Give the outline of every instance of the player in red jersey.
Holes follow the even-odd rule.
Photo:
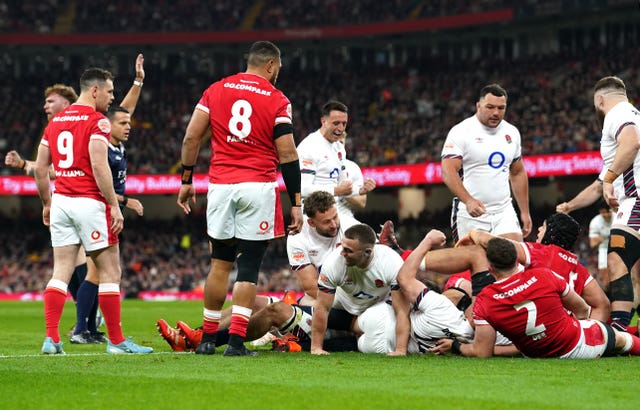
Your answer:
[[[289,234],[299,233],[302,226],[300,190],[300,168],[293,135],[291,104],[287,98],[275,85],[281,66],[280,50],[268,41],[257,41],[249,49],[247,70],[215,82],[204,92],[193,113],[184,137],[181,157],[183,166],[182,181],[177,202],[186,215],[191,212],[190,203],[196,203],[192,178],[201,140],[207,130],[211,129],[212,154],[209,170],[209,189],[207,197],[207,231],[212,249],[210,270],[205,286],[203,339],[195,352],[199,354],[215,354],[215,337],[227,291],[228,276],[237,259],[238,272],[233,289],[233,303],[229,342],[223,355],[230,356],[256,355],[244,346],[248,322],[254,302],[260,265],[269,240],[285,234],[276,175],[278,163],[291,201],[291,223],[288,228]]]
[[[547,267],[562,277],[591,307],[591,318],[603,321],[608,321],[610,313],[610,303],[604,292],[588,271],[579,261],[577,255],[569,251],[574,245],[580,230],[579,224],[571,217],[562,213],[556,213],[547,218],[539,228],[537,242],[515,242],[518,256],[518,262],[528,268]],[[474,230],[465,238],[461,239],[460,244],[474,243],[486,247],[489,240],[496,236],[484,232]]]
[[[467,356],[484,357],[493,357],[496,331],[509,338],[526,357],[593,358],[620,353],[640,355],[640,338],[616,330],[600,321],[589,319],[589,306],[568,284],[565,280],[548,268],[543,267],[520,270],[518,266],[516,246],[512,241],[498,237],[488,240],[486,251],[491,273],[496,277],[496,282],[485,287],[477,296],[474,307],[475,334],[473,343],[464,344],[448,339],[441,339],[432,351],[439,354],[449,351]]]
[[[59,324],[66,298],[68,284],[81,244],[89,254],[98,269],[100,278],[99,291],[99,302],[107,327],[109,339],[107,353],[151,353],[153,349],[139,346],[123,337],[120,321],[120,269],[118,235],[123,229],[123,217],[119,207],[107,158],[107,152],[111,128],[109,120],[98,111],[106,111],[113,100],[113,77],[107,70],[92,68],[85,71],[80,78],[81,94],[76,102],[52,117],[44,132],[38,151],[35,171],[36,185],[43,204],[43,223],[50,227],[54,261],[53,274],[44,292],[46,336],[42,349],[43,354],[64,354],[59,333]],[[49,181],[49,167],[53,164],[56,180],[56,191],[51,195]]]

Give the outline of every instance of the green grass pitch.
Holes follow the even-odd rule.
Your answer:
[[[44,335],[43,304],[38,302],[0,302],[0,399],[2,408],[49,409],[113,409],[117,408],[136,409],[375,409],[632,409],[637,405],[640,357],[622,357],[580,361],[540,360],[513,358],[474,359],[457,357],[411,356],[403,358],[353,353],[335,353],[327,357],[318,357],[305,353],[277,353],[264,349],[254,358],[226,358],[219,354],[204,357],[189,353],[173,353],[155,330],[155,319],[162,317],[172,324],[179,319],[194,325],[200,323],[202,302],[148,302],[128,300],[123,303],[123,326],[125,333],[139,343],[153,346],[156,352],[151,355],[112,356],[106,354],[104,346],[70,345],[66,336],[62,338],[67,356],[42,356],[40,350]],[[65,333],[74,323],[75,308],[68,301],[61,324],[61,332]]]

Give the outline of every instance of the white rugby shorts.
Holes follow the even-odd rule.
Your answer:
[[[569,352],[561,356],[562,359],[588,359],[599,358],[605,353],[607,345],[609,341],[608,337],[609,337],[604,324],[600,321],[587,319],[589,320],[580,320],[581,330],[582,330],[580,338],[575,347]]]
[[[385,302],[381,302],[374,305],[365,310],[357,319],[358,327],[364,332],[358,339],[358,351],[365,353],[370,353],[385,354],[395,351],[395,325],[396,321],[393,307]]]
[[[92,198],[80,197],[71,197],[53,193],[52,198],[50,217],[50,227],[52,246],[57,247],[80,244],[84,247],[86,252],[99,250],[118,243],[118,237],[112,233],[110,229],[111,221],[110,208],[108,204]]]
[[[207,232],[210,237],[221,240],[235,238],[256,241],[267,240],[284,235],[284,222],[281,207],[279,190],[276,182],[247,182],[235,184],[209,184],[207,199]]]
[[[472,217],[465,211],[456,209],[455,205],[456,203],[454,198],[454,207],[452,211],[451,222],[451,226],[454,233],[454,240],[460,239],[474,229],[487,232],[497,236],[510,233],[522,233],[518,217],[513,206],[509,205],[499,212],[493,213],[488,213],[476,218]],[[457,238],[455,235],[457,230]]]

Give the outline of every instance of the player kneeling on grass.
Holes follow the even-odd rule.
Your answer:
[[[435,289],[425,284],[415,277],[421,261],[426,253],[433,248],[441,246],[445,243],[445,235],[437,230],[431,230],[408,257],[400,269],[397,278],[403,297],[411,306],[409,315],[411,330],[408,346],[408,353],[429,353],[429,349],[435,346],[437,341],[442,338],[452,338],[469,344],[474,338],[474,329],[465,316],[464,311],[472,301],[466,294],[466,301],[460,297],[460,290],[450,289],[441,294]],[[387,303],[378,303],[361,314],[357,324],[364,333],[358,340],[359,351],[366,353],[392,353],[396,348],[396,335],[395,331],[396,317],[392,308]],[[511,346],[511,342],[502,337],[497,343],[496,349],[502,350],[504,354],[514,354],[518,351]]]
[[[488,242],[486,252],[492,275],[496,277],[496,282],[485,287],[478,295],[474,305],[475,335],[473,343],[462,344],[456,340],[441,339],[431,351],[441,354],[451,351],[465,356],[490,357],[494,355],[496,330],[508,337],[526,357],[595,358],[621,353],[640,355],[640,338],[624,332],[619,332],[603,322],[588,319],[590,307],[563,279],[547,268],[535,268],[519,270],[517,263],[517,252],[514,244],[507,239],[495,238]]]

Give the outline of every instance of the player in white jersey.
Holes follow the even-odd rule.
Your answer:
[[[365,193],[361,195],[354,195],[350,196],[336,197],[336,205],[340,214],[341,215],[355,218],[354,214],[354,210],[363,209],[365,208],[367,200],[367,194]],[[365,181],[361,168],[354,162],[345,157],[344,164],[346,178],[352,182],[353,186],[365,186]],[[346,146],[346,140],[347,132],[344,132],[339,139],[339,142]]]
[[[599,209],[599,214],[592,218],[589,225],[589,232],[588,232],[590,247],[593,248],[597,248],[597,260],[598,274],[597,279],[603,289],[608,291],[609,285],[609,278],[607,266],[607,262],[608,244],[610,233],[612,218],[612,210],[604,203]]]
[[[247,340],[252,340],[263,335],[274,326],[283,334],[292,331],[300,338],[307,337],[301,333],[310,333],[309,328],[305,328],[306,320],[311,318],[309,306],[313,305],[317,294],[318,272],[326,256],[339,246],[345,229],[358,222],[349,218],[339,218],[333,194],[323,191],[316,191],[309,196],[304,204],[304,212],[305,216],[301,233],[287,236],[287,252],[290,265],[305,293],[297,302],[297,306],[292,306],[269,297],[256,295],[253,309],[254,313],[249,320]],[[161,318],[157,323],[158,330],[174,351],[194,350],[200,342],[201,332],[193,331],[183,322],[178,322],[176,328],[172,328]],[[219,335],[224,332],[230,324],[231,308],[223,309]],[[217,340],[216,345],[226,344],[227,337]],[[272,340],[267,336],[265,343]],[[334,342],[333,349],[337,349]],[[344,349],[337,346],[338,350]]]
[[[557,212],[568,213],[591,205],[603,197],[603,182],[599,175],[595,181],[585,188],[570,200],[557,205],[556,210]],[[636,263],[631,270],[631,274],[636,280],[634,281],[635,291],[635,296],[640,295],[640,264]],[[608,261],[608,246],[609,238],[608,235],[605,242],[606,248],[606,252],[603,262],[608,274],[609,274],[607,263]],[[610,287],[610,275],[607,276],[608,282],[607,282]],[[634,313],[630,312],[630,316],[632,317]],[[636,311],[639,311],[638,307],[636,307]],[[598,263],[601,263],[600,257]]]
[[[304,204],[304,212],[305,216],[302,229],[300,234],[287,237],[287,253],[292,271],[295,273],[305,294],[299,301],[302,304],[312,304],[316,297],[317,291],[318,272],[325,257],[340,245],[344,230],[357,223],[354,219],[339,216],[334,197],[330,193],[323,191],[316,191],[309,196]]]
[[[476,114],[455,125],[450,131],[444,144],[441,163],[443,180],[454,196],[451,223],[453,237],[456,241],[474,228],[519,241],[530,234],[532,223],[529,211],[528,188],[528,180],[521,156],[521,135],[516,127],[504,120],[507,102],[507,92],[498,84],[489,84],[481,90]],[[520,208],[521,227],[512,203],[511,190]]]
[[[301,166],[301,193],[303,201],[312,193],[319,190],[328,192],[335,196],[337,200],[343,197],[348,197],[356,195],[363,195],[375,188],[375,181],[367,179],[360,185],[356,185],[347,176],[345,163],[346,155],[344,145],[338,141],[345,132],[348,120],[348,108],[343,103],[336,101],[330,101],[322,107],[321,126],[318,130],[308,135],[297,147],[298,154]]]
[[[449,289],[442,294],[430,289],[415,277],[421,261],[429,250],[443,245],[446,240],[445,236],[441,231],[431,230],[405,261],[398,274],[397,279],[405,299],[411,303],[410,312],[411,335],[408,345],[408,353],[427,353],[436,346],[436,342],[441,338],[453,339],[465,343],[470,343],[474,336],[474,329],[463,313],[454,303],[453,299],[459,299],[459,294],[457,290]],[[395,315],[388,305],[378,304],[362,313],[358,319],[359,328],[365,333],[358,339],[358,347],[360,351],[367,353],[389,353],[395,350],[395,327],[396,319]],[[501,346],[512,345],[508,339],[500,335],[495,344]]]
[[[624,329],[628,326],[631,318],[630,312],[633,306],[633,288],[630,271],[640,258],[640,204],[637,187],[640,170],[640,127],[640,112],[628,102],[625,84],[619,77],[610,76],[599,79],[594,88],[594,105],[597,118],[603,126],[600,150],[604,163],[600,178],[603,182],[603,197],[610,207],[617,210],[611,225],[608,252],[608,266],[610,278],[611,317],[613,326]]]
[[[403,261],[397,253],[385,245],[376,244],[376,233],[367,225],[359,224],[351,227],[345,231],[340,247],[327,256],[323,264],[318,281],[319,290],[313,312],[311,350],[312,354],[329,354],[323,347],[323,338],[327,328],[358,331],[356,318],[368,308],[379,302],[387,301],[393,292],[392,303],[397,316],[396,333],[397,344],[396,349],[400,354],[406,354],[407,348],[406,343],[409,333],[408,306],[399,290],[396,278]]]

